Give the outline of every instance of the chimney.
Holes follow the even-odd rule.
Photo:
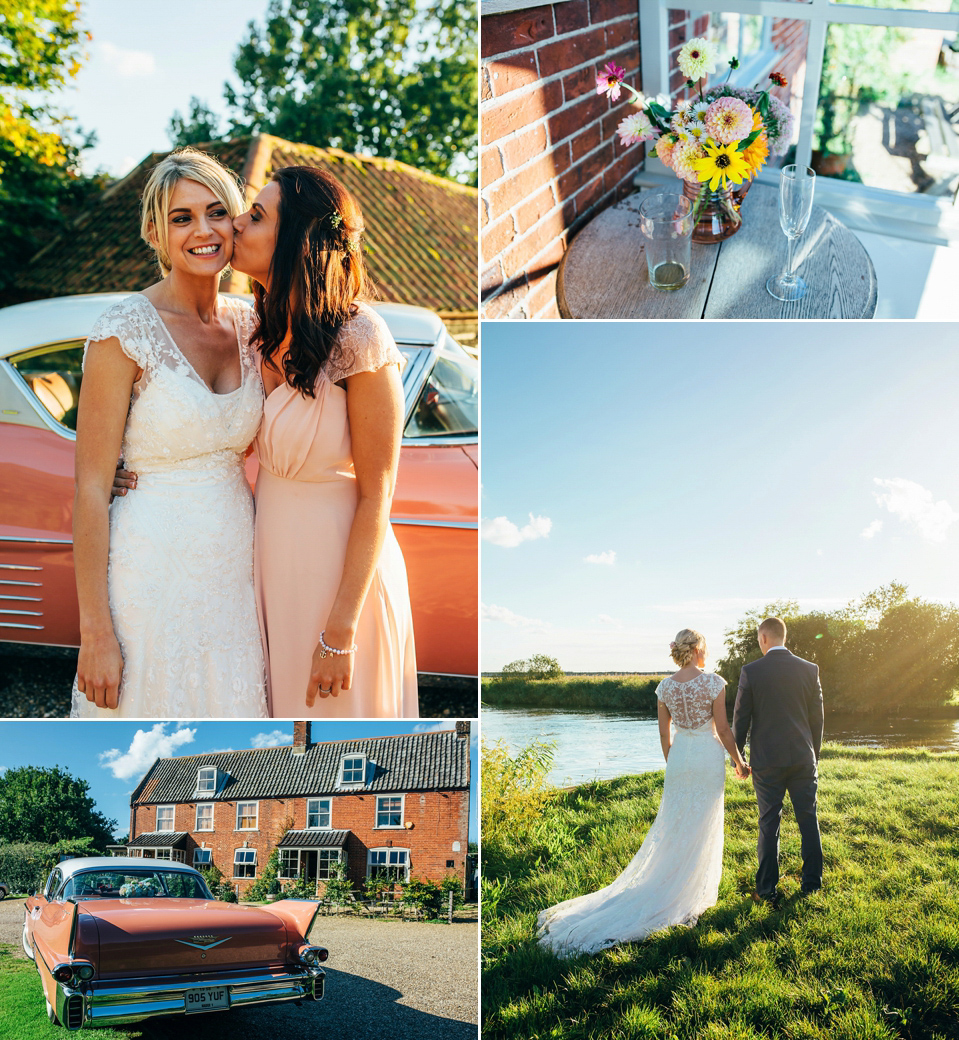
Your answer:
[[[456,721],[456,734],[458,738],[468,739],[470,734],[470,721]]]
[[[303,755],[310,746],[311,728],[311,723],[308,721],[294,721],[293,755]]]

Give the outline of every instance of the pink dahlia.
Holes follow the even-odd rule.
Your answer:
[[[596,76],[596,85],[598,94],[606,93],[611,100],[617,101],[621,93],[620,85],[625,76],[625,69],[618,66],[613,62],[608,62],[602,73]]]
[[[658,136],[659,132],[652,124],[645,112],[638,112],[625,117],[618,126],[617,132],[623,145],[628,145],[649,140]]]
[[[672,136],[666,135],[657,140],[655,147],[655,154],[665,166],[672,168],[672,154],[677,145],[676,139]]]
[[[722,144],[729,144],[742,140],[752,132],[753,124],[753,112],[745,102],[736,97],[724,96],[712,102],[706,112],[704,122],[706,129],[715,140]]]
[[[701,144],[693,139],[688,142],[677,144],[671,154],[671,165],[674,172],[682,179],[698,184],[699,180],[698,173],[692,164],[696,160],[704,157],[706,153]]]

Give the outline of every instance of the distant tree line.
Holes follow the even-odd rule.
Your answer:
[[[909,597],[906,585],[892,581],[839,610],[802,612],[794,601],[779,601],[745,613],[737,624],[725,634],[725,655],[716,669],[727,681],[727,700],[734,699],[742,666],[761,657],[756,634],[758,624],[766,616],[780,616],[787,625],[787,646],[792,652],[819,665],[827,709],[856,712],[900,714],[904,709],[926,711],[947,705],[959,689],[959,608]]]

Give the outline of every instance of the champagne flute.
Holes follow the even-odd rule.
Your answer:
[[[782,167],[780,182],[780,223],[788,242],[787,264],[784,273],[766,280],[766,289],[774,298],[785,301],[795,301],[801,299],[808,289],[804,280],[793,272],[794,254],[794,243],[805,231],[810,218],[815,186],[815,171],[803,165],[790,164]]]

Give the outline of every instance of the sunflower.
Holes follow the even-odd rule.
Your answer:
[[[714,191],[721,185],[725,189],[729,180],[739,185],[748,174],[750,169],[741,152],[737,151],[735,143],[726,144],[710,143],[703,146],[706,153],[702,158],[695,159],[691,164],[695,171],[700,182],[709,182],[709,190]]]

